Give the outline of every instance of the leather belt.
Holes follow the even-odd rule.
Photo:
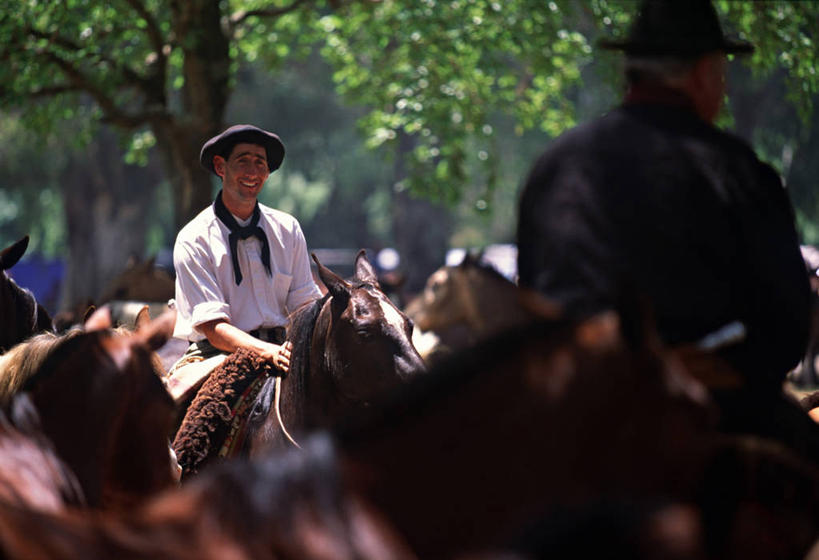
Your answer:
[[[286,331],[285,327],[277,326],[278,327],[260,328],[249,331],[249,334],[261,340],[280,345],[284,343],[286,339]]]

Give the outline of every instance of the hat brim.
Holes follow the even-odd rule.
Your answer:
[[[200,164],[211,173],[216,174],[213,164],[213,157],[222,153],[228,144],[233,145],[240,143],[249,143],[259,145],[265,148],[268,168],[271,173],[280,167],[285,155],[285,148],[280,138],[275,134],[251,125],[235,125],[207,141],[203,146],[200,153]]]

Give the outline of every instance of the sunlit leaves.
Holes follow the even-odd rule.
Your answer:
[[[338,91],[370,112],[359,122],[370,147],[396,150],[409,159],[406,186],[453,201],[470,180],[491,191],[497,177],[498,153],[494,134],[484,132],[501,118],[512,120],[518,135],[534,129],[555,136],[575,124],[582,74],[599,55],[592,48],[599,36],[624,36],[637,3],[633,0],[364,0],[339,2],[282,0],[223,0],[215,3],[221,32],[228,41],[228,62],[222,66],[228,91],[242,60],[257,63],[276,73],[285,62],[306,55],[318,43],[331,66]],[[159,107],[165,114],[186,120],[191,90],[208,87],[190,80],[191,56],[218,37],[205,35],[192,14],[202,14],[206,2],[99,0],[0,0],[0,54],[0,105],[27,107],[27,122],[45,129],[53,119],[77,118],[70,109],[79,103],[96,103],[96,116],[119,112],[127,116]],[[751,39],[759,46],[750,63],[762,74],[782,67],[788,75],[788,99],[806,119],[819,86],[815,32],[819,23],[819,2],[716,0],[727,30]],[[599,65],[616,81],[615,65]],[[135,131],[145,130],[146,122],[127,123]]]
[[[539,128],[556,134],[574,123],[572,105],[566,102],[565,91],[579,82],[579,66],[591,51],[583,34],[565,29],[571,2],[542,2],[531,0],[508,0],[502,3],[483,0],[432,0],[415,2],[387,0],[377,3],[360,3],[341,14],[325,17],[321,23],[326,35],[324,53],[337,70],[334,77],[341,92],[353,100],[375,108],[361,123],[373,147],[396,142],[401,134],[411,136],[410,166],[416,173],[408,179],[414,189],[447,200],[457,200],[459,185],[464,180],[471,161],[478,164],[484,181],[492,177],[496,151],[491,148],[487,127],[498,114],[507,114],[521,123],[524,128]]]
[[[805,120],[813,110],[812,99],[819,90],[819,50],[816,43],[816,34],[819,27],[819,2],[808,1],[800,2],[776,2],[770,1],[742,2],[734,0],[720,0],[717,5],[735,25],[735,30],[740,31],[743,38],[752,40],[757,46],[752,58],[753,66],[761,73],[767,74],[779,68],[784,68],[789,79],[788,98],[796,107]]]

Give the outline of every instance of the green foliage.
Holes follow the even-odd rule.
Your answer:
[[[329,209],[348,212],[353,221],[365,216],[371,232],[389,231],[384,222],[391,194],[385,187],[409,190],[451,205],[471,231],[463,238],[509,237],[518,187],[529,164],[548,139],[617,102],[619,57],[592,49],[599,36],[625,35],[637,3],[633,0],[357,0],[222,0],[218,2],[175,2],[165,0],[0,0],[0,108],[20,115],[14,127],[0,130],[18,135],[22,124],[43,134],[48,141],[77,146],[89,141],[102,118],[129,136],[126,162],[144,164],[149,151],[161,146],[154,133],[157,123],[191,123],[206,115],[224,119],[224,106],[194,107],[191,73],[197,56],[223,38],[228,44],[227,64],[209,69],[225,76],[224,85],[212,81],[204,102],[221,87],[241,102],[231,104],[231,114],[244,121],[257,120],[287,134],[289,150],[277,197],[291,197],[294,209],[327,220]],[[715,0],[727,31],[752,39],[758,50],[745,62],[754,74],[743,86],[781,81],[785,109],[759,124],[752,135],[756,146],[785,173],[788,150],[796,150],[809,137],[819,85],[816,37],[819,2]],[[276,87],[252,98],[242,95],[242,71],[249,63],[268,70]],[[13,208],[51,208],[55,205],[18,193],[11,184],[2,190],[7,221]],[[328,79],[352,106],[341,107],[322,94]],[[370,160],[351,131],[355,121],[376,156]],[[306,64],[317,43],[330,68]],[[299,65],[322,69],[324,76],[300,74]],[[218,19],[219,38],[203,24]],[[397,185],[388,171],[403,170],[404,178]],[[801,223],[808,223],[819,209],[806,209]],[[152,244],[169,227],[152,228]],[[301,122],[323,119],[321,124],[300,130]],[[62,123],[70,123],[71,134],[61,134]]]
[[[4,180],[0,192],[0,247],[5,247],[26,235],[30,235],[29,254],[39,253],[49,257],[63,253],[65,249],[65,225],[62,216],[62,205],[56,187],[57,170],[61,163],[60,151],[55,141],[43,141],[24,126],[20,117],[16,115],[3,115],[0,119],[0,157]]]
[[[434,199],[454,203],[460,198],[462,186],[479,177],[492,187],[498,171],[492,120],[499,113],[512,116],[519,125],[518,132],[537,127],[554,135],[574,124],[573,110],[564,93],[579,82],[580,66],[592,51],[584,36],[570,28],[574,3],[527,0],[492,1],[488,0],[412,1],[387,0],[382,2],[353,4],[347,11],[323,17],[320,24],[325,34],[324,55],[336,69],[334,78],[342,95],[372,109],[359,123],[367,134],[369,147],[398,146],[403,136],[410,139],[407,186]]]
[[[717,5],[730,26],[742,37],[751,40],[757,47],[752,55],[751,66],[759,76],[767,76],[776,70],[783,69],[786,76],[786,99],[795,106],[803,122],[809,119],[813,110],[813,98],[819,90],[819,47],[815,36],[819,19],[819,2],[811,1],[784,2],[780,1],[756,1],[718,0]]]

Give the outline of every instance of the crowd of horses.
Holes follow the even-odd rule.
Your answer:
[[[343,279],[316,261],[325,296],[292,314],[287,336],[295,344],[291,372],[283,378],[251,352],[238,351],[224,360],[190,401],[176,406],[163,385],[164,369],[156,356],[172,335],[173,311],[118,327],[104,305],[57,335],[44,309],[5,273],[25,252],[25,240],[0,252],[0,483],[0,558],[335,559],[471,558],[491,560],[577,557],[672,558],[819,558],[819,467],[813,455],[786,439],[718,429],[720,410],[711,393],[742,381],[705,346],[665,347],[639,306],[607,312],[578,323],[563,318],[558,307],[522,290],[473,257],[432,274],[424,291],[402,311],[386,296],[364,252],[356,257],[354,277]],[[782,393],[783,419],[806,414]],[[433,344],[417,352],[418,332],[434,333]],[[806,430],[798,418],[792,431]]]

